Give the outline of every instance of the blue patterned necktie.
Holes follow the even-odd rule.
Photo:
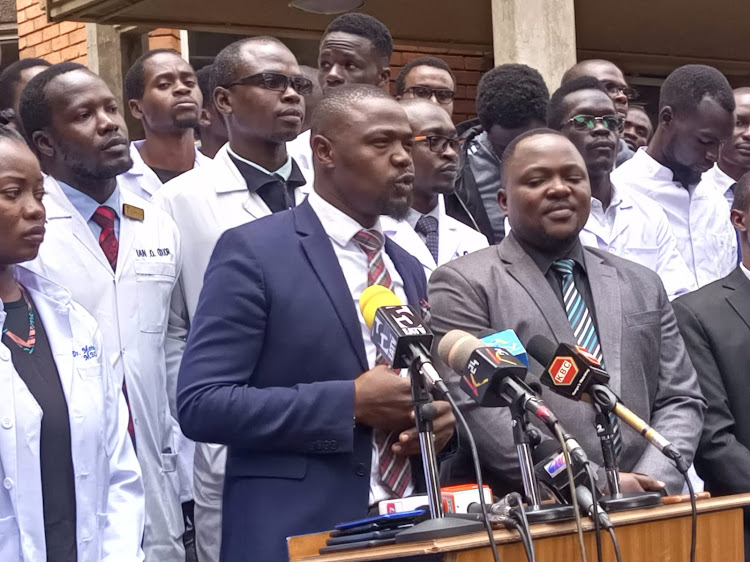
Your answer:
[[[562,292],[567,317],[575,334],[577,344],[585,349],[595,357],[604,366],[602,351],[592,316],[575,284],[573,272],[575,263],[573,259],[563,259],[555,261],[552,265],[553,269],[560,274],[562,282]],[[614,414],[610,413],[608,417],[613,429],[615,454],[619,457],[622,447],[622,441],[618,422]]]
[[[575,262],[571,259],[562,259],[554,262],[551,267],[561,275],[563,299],[567,316],[575,335],[577,344],[585,349],[602,363],[602,354],[597,333],[590,313],[582,296],[576,287],[573,272]]]
[[[415,227],[417,233],[424,235],[425,239],[425,243],[437,265],[438,261],[439,236],[438,233],[438,221],[434,216],[423,215],[418,221]]]

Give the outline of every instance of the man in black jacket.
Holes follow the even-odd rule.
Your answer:
[[[549,92],[543,78],[535,69],[519,64],[503,64],[485,74],[478,85],[477,104],[478,123],[467,122],[459,133],[464,141],[462,160],[462,170],[457,179],[454,198],[446,198],[446,210],[449,215],[479,230],[486,236],[491,245],[498,243],[505,237],[504,216],[497,202],[497,192],[500,187],[500,156],[511,141],[526,131],[545,126]],[[473,216],[473,221],[466,220],[467,213]]]
[[[736,185],[731,220],[739,235],[742,257],[742,262],[731,274],[677,299],[673,304],[679,327],[696,370],[708,406],[699,446],[694,462],[699,475],[705,482],[705,488],[715,496],[750,492],[750,410],[747,406],[750,356],[750,174],[745,174]],[[750,562],[750,511],[745,512],[745,559]]]

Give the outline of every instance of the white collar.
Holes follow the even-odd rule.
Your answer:
[[[413,208],[410,208],[406,217],[405,220],[412,228],[416,230],[416,225],[422,216],[429,216],[434,217],[440,224],[441,212],[442,208],[444,207],[443,196],[439,194],[438,199],[438,204],[430,211],[424,215]]]
[[[728,191],[735,185],[736,181],[723,171],[719,166],[717,162],[712,168],[703,174],[702,179],[705,178],[709,180],[718,190],[721,194],[725,194]]]
[[[307,200],[319,219],[327,235],[337,244],[342,248],[348,245],[354,236],[360,231],[365,228],[351,217],[331,204],[320,196],[314,189],[308,196]],[[382,234],[382,228],[379,218],[371,230],[376,230]]]
[[[268,175],[278,174],[280,176],[286,181],[288,181],[293,169],[291,156],[287,155],[287,159],[281,167],[274,171],[270,171],[261,166],[256,163],[237,155],[227,143],[227,151],[232,157],[245,163],[255,168]]]

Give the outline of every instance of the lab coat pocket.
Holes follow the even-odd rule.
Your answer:
[[[177,465],[178,453],[161,453],[162,463],[162,467],[165,473],[170,472],[175,472]]]
[[[17,520],[15,516],[12,516],[0,519],[0,560],[7,561],[21,560],[20,537]]]
[[[137,261],[135,266],[137,286],[139,325],[141,331],[151,333],[163,333],[165,330],[171,293],[175,282],[176,272],[176,265],[171,262],[157,262]]]

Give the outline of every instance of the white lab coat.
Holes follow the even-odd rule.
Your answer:
[[[673,173],[650,156],[642,146],[633,157],[612,172],[611,179],[620,189],[629,189],[641,193],[660,206],[665,212],[677,241],[678,249],[695,279],[697,286],[701,287],[726,276],[737,267],[737,246],[736,235],[729,219],[730,210],[726,200],[714,187],[703,181],[687,188],[674,181]]]
[[[217,154],[212,162],[186,173],[171,181],[157,194],[154,201],[171,215],[180,229],[183,249],[183,267],[172,296],[167,343],[167,362],[170,379],[176,379],[190,324],[196,311],[205,273],[216,242],[224,231],[272,214],[258,194],[249,192],[245,180],[230,158],[226,144]],[[194,487],[196,542],[199,560],[203,562],[218,562],[221,538],[221,514],[226,453],[224,446],[209,444],[197,444],[195,452]],[[308,183],[296,190],[296,203],[301,204],[313,187],[308,178]]]
[[[142,469],[146,501],[146,525],[143,545],[147,561],[158,562],[184,562],[182,539],[184,524],[180,502],[176,447],[175,421],[170,414],[167,391],[168,386],[164,348],[170,296],[181,266],[179,231],[170,217],[160,209],[126,190],[120,189],[122,202],[144,210],[144,221],[120,215],[119,251],[116,275],[112,270],[98,242],[84,219],[68,200],[55,180],[48,176],[45,180],[45,204],[47,211],[47,235],[37,258],[28,264],[29,268],[69,289],[73,298],[88,310],[99,323],[109,361],[119,382],[125,377],[135,429],[137,456]]]
[[[118,184],[124,188],[144,199],[150,201],[156,193],[163,185],[161,181],[156,174],[144,161],[140,154],[139,149],[145,140],[131,141],[130,148],[130,154],[133,161],[133,167],[128,171],[118,177]],[[211,159],[206,156],[196,147],[194,165],[195,169],[211,161]]]
[[[144,495],[140,470],[127,432],[128,414],[120,387],[107,362],[102,360],[102,336],[94,319],[80,306],[72,301],[67,290],[17,265],[16,278],[26,288],[46,331],[69,411],[71,446],[74,474],[77,520],[76,531],[78,562],[132,562],[143,559],[141,544],[144,521]],[[42,411],[13,366],[10,350],[0,342],[0,482],[0,559],[4,562],[37,562],[46,560],[40,457],[40,439]],[[6,315],[0,302],[0,330],[4,323]]]
[[[381,224],[384,234],[420,261],[424,268],[427,280],[437,267],[469,253],[489,247],[488,241],[484,235],[446,214],[443,196],[440,194],[438,205],[438,260],[437,264],[422,238],[406,220],[399,221],[387,216],[381,217]]]
[[[613,184],[612,200],[606,211],[602,212],[601,202],[594,198],[590,199],[592,211],[579,237],[584,245],[602,250],[638,263],[657,273],[660,277],[670,300],[697,288],[694,276],[686,264],[677,247],[677,242],[665,213],[659,206],[646,197],[632,190],[620,189]]]

